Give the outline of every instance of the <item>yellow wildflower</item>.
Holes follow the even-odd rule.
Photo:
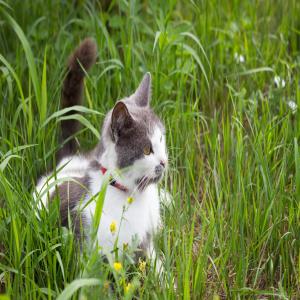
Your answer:
[[[130,290],[132,286],[131,282],[130,284],[129,282],[125,287],[125,293],[128,293]]]
[[[113,221],[110,225],[110,230],[113,235],[116,231],[117,226],[115,221]]]
[[[141,259],[139,259],[139,263],[138,267],[141,272],[144,273],[146,269],[146,261],[144,261]]]
[[[113,266],[115,270],[115,271],[119,272],[122,268],[122,264],[119,262],[114,262]]]
[[[130,204],[134,201],[133,197],[128,197],[127,200],[128,204]]]

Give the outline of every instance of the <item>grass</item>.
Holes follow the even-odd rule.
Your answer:
[[[300,159],[299,152],[300,118],[299,109],[290,109],[289,100],[300,106],[300,4],[297,0],[283,1],[133,1],[102,1],[103,7],[96,1],[4,1],[0,0],[0,219],[0,289],[3,293],[0,299],[67,299],[71,297],[85,299],[135,299],[300,299]],[[157,246],[164,256],[165,284],[161,284],[151,267],[144,273],[125,260],[121,271],[117,272],[101,261],[96,250],[79,252],[71,232],[58,226],[58,212],[56,206],[38,220],[32,207],[33,201],[31,194],[37,178],[55,165],[55,152],[58,148],[59,114],[54,115],[59,109],[60,90],[67,56],[85,36],[93,36],[99,45],[99,60],[86,80],[85,95],[84,129],[77,135],[84,149],[90,149],[98,142],[94,128],[100,128],[104,113],[111,108],[116,100],[133,92],[144,72],[151,71],[153,78],[153,93],[152,106],[166,123],[170,165],[169,171],[163,184],[174,197],[173,206],[163,209],[164,226],[157,238]],[[115,281],[113,292],[108,289],[108,281]],[[279,86],[274,83],[275,75],[284,80],[279,82]],[[174,279],[177,283],[177,289],[172,288]],[[127,283],[133,284],[126,293]]]

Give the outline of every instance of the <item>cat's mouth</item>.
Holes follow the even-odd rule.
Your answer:
[[[147,186],[151,184],[153,184],[159,182],[163,175],[164,174],[159,174],[158,176],[152,177],[144,176],[136,180],[137,187],[139,191],[144,191]]]

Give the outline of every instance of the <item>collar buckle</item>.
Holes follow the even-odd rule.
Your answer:
[[[128,189],[126,187],[119,183],[110,175],[109,180],[109,184],[114,187],[124,192],[128,192]],[[108,169],[104,168],[101,164],[100,169],[103,175],[108,171],[106,170]]]

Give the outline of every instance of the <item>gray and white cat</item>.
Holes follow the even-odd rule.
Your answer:
[[[36,187],[35,196],[39,208],[46,207],[48,203],[58,192],[60,199],[60,205],[61,221],[63,226],[68,226],[68,216],[71,215],[75,233],[79,235],[83,228],[86,232],[92,222],[96,205],[96,200],[89,201],[93,196],[98,194],[104,182],[110,178],[105,197],[97,238],[104,254],[109,257],[116,247],[122,252],[123,246],[137,240],[147,256],[155,255],[152,239],[160,224],[160,204],[159,193],[157,184],[162,178],[168,162],[165,135],[165,129],[161,121],[150,108],[151,88],[151,78],[150,73],[146,73],[139,86],[133,94],[117,102],[112,110],[107,113],[102,129],[100,142],[96,148],[88,154],[75,154],[77,145],[75,139],[71,137],[78,129],[78,123],[72,119],[62,122],[62,139],[67,140],[59,154],[62,158],[55,172],[47,174],[40,179]],[[63,85],[62,96],[62,108],[80,104],[83,92],[84,69],[88,70],[95,62],[97,53],[95,42],[91,39],[85,39],[75,51],[69,60],[67,74]],[[62,180],[65,182],[56,185],[52,183]]]

